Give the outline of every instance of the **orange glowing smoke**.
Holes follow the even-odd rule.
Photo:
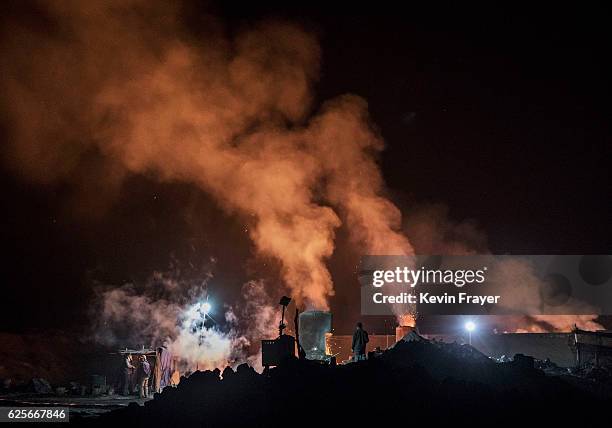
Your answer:
[[[30,29],[27,24],[13,24],[2,39],[1,87],[6,97],[3,112],[13,125],[6,161],[20,174],[41,182],[71,181],[83,188],[78,208],[101,211],[107,198],[111,199],[128,173],[146,174],[164,181],[181,181],[195,184],[212,195],[226,211],[244,218],[258,253],[279,259],[285,284],[299,304],[309,308],[328,309],[328,297],[335,294],[326,261],[334,249],[334,234],[342,221],[347,222],[354,240],[372,254],[412,254],[412,247],[399,232],[401,217],[399,210],[383,196],[384,185],[374,156],[384,145],[371,126],[365,100],[348,94],[326,103],[313,115],[312,86],[318,77],[320,52],[317,39],[297,26],[281,22],[264,22],[228,37],[219,22],[207,16],[197,39],[184,31],[177,11],[166,2],[134,1],[44,2],[39,8],[51,24],[44,32]]]
[[[557,332],[571,332],[573,328],[577,327],[583,330],[595,331],[604,329],[604,327],[595,321],[599,317],[596,315],[536,315],[538,316],[525,317],[523,322],[517,323],[518,327],[515,331],[517,333],[534,333]]]
[[[45,24],[33,29],[31,21],[10,21],[1,28],[0,87],[4,94],[1,110],[5,124],[11,124],[3,152],[5,161],[17,174],[42,183],[70,182],[76,190],[74,207],[87,213],[102,213],[128,174],[145,174],[161,180],[192,183],[210,194],[229,213],[244,218],[257,253],[276,258],[281,265],[283,279],[297,303],[310,309],[328,309],[328,298],[335,293],[326,262],[334,250],[335,231],[344,221],[354,243],[367,255],[414,255],[413,246],[401,232],[401,212],[386,198],[383,180],[375,159],[384,144],[371,125],[366,101],[348,94],[323,104],[320,109],[313,105],[313,86],[319,75],[320,49],[316,38],[298,26],[282,22],[264,22],[232,33],[213,17],[203,16],[197,36],[184,30],[179,10],[170,2],[144,0],[70,1],[36,3],[37,14]],[[412,228],[423,243],[448,239],[451,231],[431,224],[428,214]],[[421,247],[430,253],[466,248],[462,241],[451,246],[428,244]],[[456,228],[458,238],[472,235],[471,227]],[[399,316],[412,312],[403,308],[393,308]]]

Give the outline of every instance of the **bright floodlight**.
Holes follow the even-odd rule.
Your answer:
[[[203,302],[201,306],[201,311],[206,314],[210,313],[211,307],[210,303],[206,302]]]
[[[465,323],[465,329],[469,332],[471,332],[475,330],[476,326],[474,322],[470,321],[469,321]]]

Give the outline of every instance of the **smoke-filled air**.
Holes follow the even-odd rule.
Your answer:
[[[47,2],[44,11],[52,21],[48,34],[30,32],[25,28],[15,28],[8,56],[3,57],[3,89],[11,101],[6,107],[14,122],[9,160],[15,169],[33,179],[45,181],[69,179],[78,175],[92,150],[105,156],[98,179],[117,187],[126,173],[154,174],[159,180],[192,182],[211,194],[226,211],[250,218],[250,235],[258,252],[279,259],[285,284],[295,299],[309,308],[326,309],[334,288],[325,261],[334,250],[334,231],[346,220],[355,238],[372,253],[410,254],[413,248],[399,232],[401,212],[383,196],[383,183],[374,157],[384,144],[370,125],[366,101],[350,94],[324,103],[318,111],[312,111],[312,85],[318,78],[320,53],[316,38],[298,26],[281,22],[264,22],[228,36],[212,17],[200,37],[181,33],[176,10],[146,1],[126,2],[80,2],[76,8],[72,2]]]
[[[320,54],[317,38],[295,24],[275,21],[260,23],[230,34],[212,17],[205,20],[199,37],[181,32],[179,11],[161,2],[49,2],[39,6],[49,23],[47,32],[31,31],[25,26],[10,28],[12,38],[3,38],[5,56],[2,60],[2,89],[10,101],[3,106],[12,123],[8,163],[28,179],[47,183],[68,180],[95,180],[101,199],[112,196],[127,174],[146,174],[162,180],[193,183],[214,197],[225,211],[248,219],[250,236],[258,253],[279,260],[285,288],[301,307],[328,310],[328,299],[335,292],[325,260],[334,252],[334,233],[346,221],[355,242],[371,254],[412,254],[412,247],[400,231],[401,213],[384,195],[384,184],[375,159],[384,144],[370,123],[366,100],[350,94],[326,102],[314,110],[312,87],[318,78]],[[169,326],[175,341],[185,343],[195,339],[176,332],[190,329],[190,318],[173,323],[195,301],[158,302],[120,287],[104,295],[105,313],[117,321],[135,298],[156,313],[160,326]],[[224,348],[236,338],[231,335],[214,339]],[[92,165],[92,153],[103,157]]]
[[[313,86],[319,78],[321,52],[316,36],[295,23],[266,21],[230,29],[213,16],[203,17],[197,33],[183,31],[183,13],[170,2],[124,1],[46,1],[37,6],[45,25],[34,30],[25,23],[5,26],[11,37],[2,37],[1,88],[5,95],[2,109],[10,124],[5,162],[21,177],[39,183],[80,182],[97,196],[80,202],[79,209],[102,212],[128,175],[143,174],[164,182],[191,183],[210,195],[227,214],[245,218],[256,253],[279,261],[284,289],[301,308],[327,310],[335,289],[326,263],[334,250],[335,232],[345,223],[352,242],[365,254],[414,255],[413,246],[401,231],[401,212],[385,195],[385,185],[376,159],[384,144],[371,122],[366,100],[350,93],[321,103],[314,101]],[[141,329],[143,345],[165,341],[198,367],[221,366],[229,361],[248,357],[247,346],[277,321],[276,302],[268,301],[255,281],[244,288],[253,307],[245,311],[225,307],[225,331],[206,321],[205,294],[199,285],[174,284],[188,289],[159,299],[157,292],[137,292],[132,284],[99,291],[101,325],[138,324],[137,315],[155,320],[150,332]],[[118,342],[110,326],[99,339],[107,343]],[[257,321],[245,329],[239,329],[241,315]],[[413,225],[413,229],[431,235],[426,226]]]

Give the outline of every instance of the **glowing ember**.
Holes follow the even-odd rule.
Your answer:
[[[407,327],[415,327],[416,325],[416,317],[412,314],[404,314],[399,316],[398,317],[398,321],[400,326]]]

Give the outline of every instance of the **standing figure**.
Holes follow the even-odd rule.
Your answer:
[[[139,367],[138,374],[138,380],[140,391],[140,398],[149,398],[149,393],[148,389],[149,379],[151,372],[151,368],[149,363],[145,355],[141,355],[141,363]]]
[[[132,383],[135,367],[132,363],[132,355],[128,354],[125,358],[123,372],[124,370],[123,394],[126,396],[130,394],[132,389]]]
[[[356,329],[353,335],[351,348],[354,355],[354,361],[360,361],[366,359],[366,346],[369,341],[368,333],[364,330],[361,322],[357,322]]]

